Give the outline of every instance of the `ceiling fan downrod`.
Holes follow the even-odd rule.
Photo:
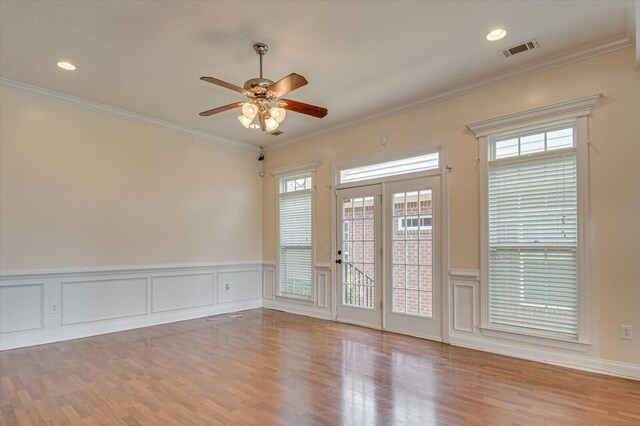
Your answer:
[[[263,77],[263,56],[267,53],[268,49],[267,45],[263,43],[255,43],[253,46],[255,52],[259,55],[260,61],[260,77],[250,79],[244,83],[244,89],[251,92],[255,94],[260,94],[260,95],[265,93],[264,89],[274,84],[272,80],[267,79]]]
[[[262,43],[254,43],[253,47],[256,53],[259,55],[260,59],[260,79],[264,78],[263,77],[263,57],[268,51],[268,47],[266,44]]]

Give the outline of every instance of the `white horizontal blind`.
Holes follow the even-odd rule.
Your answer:
[[[287,180],[283,181],[282,191],[279,202],[279,227],[280,231],[279,250],[279,279],[280,294],[284,296],[292,296],[311,299],[312,293],[312,210],[311,189],[311,176],[302,177],[302,185],[295,186],[289,185]]]
[[[577,182],[575,149],[566,149],[556,154],[550,151],[548,156],[523,157],[489,163],[488,173],[489,261],[489,320],[492,325],[510,328],[514,327],[557,337],[578,339],[578,281]]]

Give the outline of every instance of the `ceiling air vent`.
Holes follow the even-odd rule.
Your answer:
[[[540,47],[536,39],[533,39],[523,43],[500,51],[503,56],[507,58],[519,53],[534,49]]]
[[[276,136],[278,136],[284,133],[284,132],[277,130],[272,132],[271,131],[271,135]]]

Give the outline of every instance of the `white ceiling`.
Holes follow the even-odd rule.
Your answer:
[[[586,49],[632,37],[635,15],[631,1],[257,1],[61,1],[1,0],[0,5],[0,73],[2,77],[130,111],[231,140],[267,147],[343,126],[465,86]],[[278,137],[241,127],[233,110],[203,119],[198,112],[243,99],[240,94],[199,80],[200,75],[212,76],[239,85],[258,75],[258,57],[252,50],[253,42],[266,42],[271,48],[264,59],[265,77],[276,80],[294,71],[305,76],[310,84],[286,96],[292,99],[326,107],[330,113],[322,120],[290,112],[280,129],[285,133]],[[540,48],[505,60],[497,51],[533,38],[539,40]],[[486,33],[497,26],[508,30],[507,38],[492,43],[485,40]],[[62,71],[54,65],[60,60],[68,60],[78,66],[75,72]]]

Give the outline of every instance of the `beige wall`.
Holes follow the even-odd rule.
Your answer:
[[[9,90],[0,91],[0,170],[0,267],[3,273],[16,270],[69,269],[89,267],[236,261],[261,261],[261,184],[256,152],[215,143],[157,127]]]
[[[316,212],[317,223],[315,237],[316,261],[327,262],[331,258],[322,250],[331,240],[331,168],[334,161],[381,156],[443,142],[448,144],[448,163],[453,169],[449,176],[450,264],[452,268],[478,269],[480,253],[479,242],[479,220],[478,143],[473,134],[465,127],[467,123],[603,92],[604,97],[595,108],[589,124],[592,147],[590,155],[591,215],[591,327],[593,344],[587,355],[605,359],[640,364],[640,338],[625,342],[619,338],[619,324],[631,324],[640,335],[640,181],[640,73],[635,71],[634,50],[630,47],[445,101],[282,148],[267,154],[266,169],[317,159],[323,162],[317,173]],[[275,180],[267,176],[263,183],[263,258],[269,261],[275,260]],[[389,143],[385,146],[378,144],[381,135],[387,135]]]

